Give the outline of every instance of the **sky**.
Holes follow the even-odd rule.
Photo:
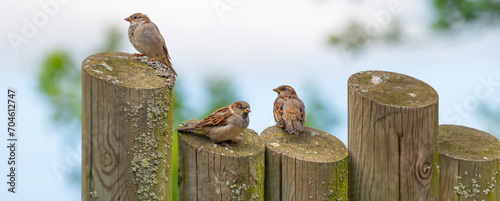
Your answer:
[[[80,200],[79,186],[69,185],[64,170],[79,165],[72,159],[81,154],[78,145],[66,146],[60,136],[64,129],[56,128],[50,121],[51,112],[47,101],[37,90],[36,76],[41,69],[40,63],[50,50],[61,49],[70,52],[75,61],[82,61],[104,43],[106,32],[113,26],[122,31],[123,36],[120,42],[120,51],[133,53],[137,52],[125,37],[129,24],[122,19],[136,12],[146,13],[158,26],[166,41],[175,69],[184,83],[191,98],[186,104],[198,109],[204,106],[196,97],[203,97],[201,81],[204,75],[225,75],[236,79],[238,92],[252,107],[250,128],[259,132],[274,124],[272,113],[272,104],[277,95],[271,89],[283,84],[292,85],[297,91],[298,95],[305,94],[304,83],[312,83],[332,105],[328,110],[337,111],[340,121],[337,126],[328,131],[347,144],[347,79],[354,73],[365,70],[381,70],[401,73],[420,79],[432,86],[439,94],[439,124],[455,123],[487,131],[491,129],[478,113],[477,102],[489,103],[498,109],[500,100],[500,73],[498,53],[500,28],[496,27],[490,28],[473,27],[468,32],[451,36],[432,34],[428,27],[432,16],[426,1],[408,3],[401,1],[401,11],[390,15],[390,20],[401,20],[404,37],[401,44],[389,44],[375,40],[365,47],[359,56],[345,56],[352,54],[328,43],[329,34],[338,32],[348,25],[348,19],[353,18],[364,21],[365,25],[376,21],[376,14],[390,9],[388,1],[372,1],[359,4],[348,1],[319,0],[299,1],[218,0],[208,1],[150,1],[138,3],[134,1],[18,0],[0,0],[0,89],[4,91],[11,87],[17,89],[19,106],[18,125],[19,145],[18,194],[7,193],[7,186],[0,183],[0,197],[9,200]],[[0,148],[0,173],[7,173],[5,157],[9,154],[7,148]],[[6,97],[0,99],[0,118],[6,117]],[[24,38],[20,44],[11,43],[14,35]],[[0,144],[7,144],[6,137],[0,137]],[[5,121],[0,126],[0,130],[7,130]],[[28,31],[25,27],[35,27]],[[491,133],[499,137],[500,133]]]

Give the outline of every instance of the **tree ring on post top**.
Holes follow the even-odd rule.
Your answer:
[[[175,84],[175,77],[170,77],[166,78],[164,77],[156,76],[156,70],[147,64],[136,59],[132,54],[120,52],[108,52],[91,55],[85,59],[82,64],[83,70],[93,77],[95,77],[113,84],[130,88],[151,89],[156,88],[160,88],[166,85],[171,89]]]
[[[363,71],[352,75],[348,81],[348,86],[362,96],[380,104],[404,107],[421,107],[430,105],[436,103],[438,100],[438,94],[433,88],[421,80],[405,75],[391,72],[379,71]]]

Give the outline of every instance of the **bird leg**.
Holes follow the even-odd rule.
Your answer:
[[[229,141],[234,144],[238,144],[238,141],[235,139],[230,139]]]
[[[146,56],[140,53],[133,53],[132,55],[135,57],[139,57]]]
[[[148,58],[149,61],[155,61],[156,59],[156,57],[152,57],[154,58]]]
[[[230,150],[235,150],[238,148],[234,147],[233,147],[226,143],[226,141],[224,141],[220,143]]]

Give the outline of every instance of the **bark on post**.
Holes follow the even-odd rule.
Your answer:
[[[441,125],[439,128],[439,146],[440,152],[439,156],[440,166],[440,175],[439,196],[441,201],[476,200],[500,201],[500,186],[497,182],[500,178],[499,172],[500,164],[500,141],[496,138],[485,132],[463,126],[449,125]]]
[[[305,131],[299,136],[287,133],[282,129],[275,125],[264,130],[261,135],[266,144],[266,177],[265,190],[266,200],[277,201],[285,200],[289,201],[314,200],[347,200],[348,174],[347,153],[347,149],[341,141],[332,135],[316,129],[306,127]]]
[[[227,150],[223,145],[215,144],[207,137],[189,133],[178,132],[178,201],[209,200],[264,200],[264,156],[265,146],[256,132],[250,129],[247,129],[238,136],[238,144],[233,146],[238,150]],[[200,121],[198,120],[189,120],[182,123],[180,126],[191,125]]]
[[[438,96],[434,89],[420,80],[404,75],[395,73],[378,71],[367,71],[354,74],[348,79],[348,128],[349,168],[349,196],[351,200],[437,200],[438,174],[437,168],[438,158],[437,144],[438,114]]]
[[[129,53],[100,53],[86,58],[82,64],[82,182],[82,200],[171,200],[172,182],[171,146],[172,142],[172,92],[175,78],[165,78],[156,76],[153,68],[133,58]]]

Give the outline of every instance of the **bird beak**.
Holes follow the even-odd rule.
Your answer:
[[[128,17],[123,20],[130,22],[132,21],[130,17]]]
[[[243,109],[244,113],[250,113],[252,111],[249,109],[244,109],[244,111]]]
[[[278,93],[281,91],[277,88],[276,88],[274,89],[272,90]]]

